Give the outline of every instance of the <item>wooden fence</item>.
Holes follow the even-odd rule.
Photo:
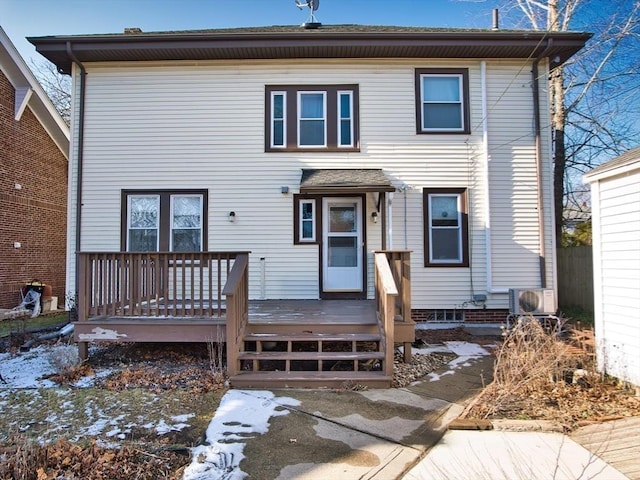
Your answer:
[[[586,311],[590,312],[594,312],[594,302],[592,246],[580,246],[574,247],[558,248],[557,253],[558,277],[558,302],[560,309],[564,308],[579,307]]]

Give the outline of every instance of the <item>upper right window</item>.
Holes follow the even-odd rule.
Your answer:
[[[416,107],[417,129],[418,133],[469,133],[468,69],[416,69],[415,73],[416,93]]]

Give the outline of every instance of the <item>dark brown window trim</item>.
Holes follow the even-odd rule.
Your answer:
[[[121,190],[121,251],[127,251],[126,245],[127,235],[127,221],[128,197],[132,195],[160,195],[160,212],[159,251],[169,251],[170,221],[170,199],[171,195],[202,195],[203,199],[202,238],[202,251],[208,251],[208,189],[167,189],[165,190],[155,189],[136,190]]]
[[[468,215],[468,192],[466,188],[423,188],[423,206],[424,263],[424,267],[469,267],[469,248]],[[428,196],[431,194],[455,194],[461,196],[461,211],[462,230],[461,234],[462,238],[462,261],[457,263],[456,262],[448,263],[431,263],[429,257],[429,232],[430,224],[428,202]]]
[[[359,125],[359,86],[355,84],[346,84],[342,85],[265,85],[265,152],[308,152],[312,153],[319,152],[325,153],[350,152],[360,152]],[[311,92],[315,91],[327,93],[327,147],[297,147],[297,95],[299,91]],[[341,91],[350,91],[353,95],[353,147],[339,147],[338,142],[338,105],[337,94]],[[271,147],[271,96],[272,92],[286,92],[286,147]]]
[[[466,134],[470,134],[470,118],[469,95],[469,70],[465,68],[464,69],[448,68],[415,68],[415,78],[414,76],[415,86],[416,128],[417,134],[421,135]],[[425,131],[422,130],[422,109],[421,86],[421,74],[440,74],[461,75],[463,84],[462,86],[463,92],[463,130],[459,131],[442,130],[442,131],[433,130]]]
[[[319,245],[321,242],[322,233],[321,218],[321,202],[322,196],[318,195],[300,194],[293,194],[294,207],[293,224],[294,245]],[[315,204],[314,212],[315,216],[315,240],[311,241],[305,241],[300,239],[300,232],[299,228],[300,220],[300,200],[313,200]]]

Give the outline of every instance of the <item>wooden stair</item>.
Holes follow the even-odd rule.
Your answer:
[[[244,337],[244,349],[237,355],[240,366],[238,374],[231,377],[231,384],[238,388],[339,388],[352,389],[360,387],[389,388],[392,379],[384,374],[383,364],[385,360],[381,337],[376,324],[320,324],[312,325],[291,323],[285,327],[250,324]]]

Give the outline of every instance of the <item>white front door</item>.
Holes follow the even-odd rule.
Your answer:
[[[323,292],[363,292],[363,239],[362,216],[362,198],[323,198]]]

